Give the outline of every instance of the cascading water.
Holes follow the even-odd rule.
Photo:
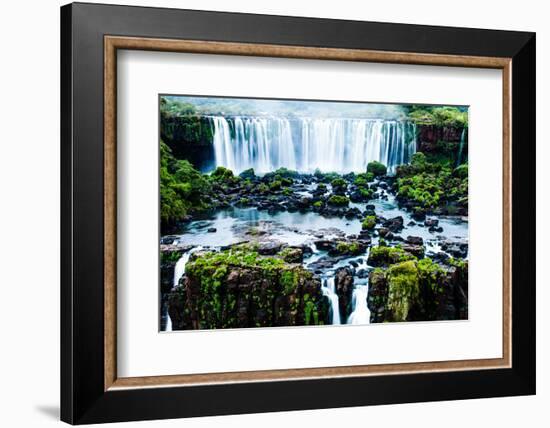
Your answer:
[[[182,278],[185,273],[185,267],[191,256],[194,253],[201,250],[202,248],[201,246],[197,246],[188,251],[181,256],[177,261],[174,267],[173,286],[176,287],[179,283],[180,279]],[[172,331],[172,322],[170,317],[168,313],[166,313],[166,322],[165,331],[169,332]]]
[[[461,164],[462,160],[463,151],[465,142],[465,138],[466,128],[463,128],[462,130],[460,142],[459,146],[459,150],[457,156],[457,161],[456,165],[457,167]]]
[[[406,121],[357,118],[293,118],[266,116],[211,116],[213,127],[213,141],[216,166],[223,166],[237,173],[252,167],[257,173],[266,173],[282,167],[303,172],[313,173],[316,169],[326,172],[364,172],[369,162],[378,161],[386,165],[390,173],[394,172],[397,165],[409,162],[411,157],[416,151],[416,124]]]
[[[370,312],[367,305],[368,287],[367,285],[356,285],[353,291],[352,298],[352,312],[349,317],[347,323],[350,324],[359,325],[370,324]]]
[[[331,325],[337,325],[341,324],[339,309],[339,305],[338,296],[335,291],[335,277],[330,277],[323,280],[322,290],[323,295],[327,296],[330,305],[331,321]]]

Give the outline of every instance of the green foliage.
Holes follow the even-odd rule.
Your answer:
[[[376,217],[374,216],[366,216],[362,223],[362,229],[365,230],[373,230],[376,224]]]
[[[368,187],[368,183],[372,182],[374,179],[374,175],[371,171],[367,173],[363,173],[357,174],[354,180],[354,184],[359,187],[364,187],[364,188]]]
[[[273,191],[281,189],[282,185],[281,181],[277,180],[270,182],[269,187],[269,189]]]
[[[453,175],[454,175],[459,178],[464,179],[464,178],[468,178],[468,165],[467,163],[459,165],[457,168],[455,168]]]
[[[345,255],[357,255],[362,253],[363,252],[363,248],[356,242],[346,242],[342,241],[337,243],[336,247],[336,251],[338,254]]]
[[[240,173],[239,176],[240,177],[243,179],[247,180],[253,180],[256,176],[255,177],[255,172],[253,168],[252,168],[245,170]]]
[[[322,201],[317,201],[313,203],[313,206],[316,208],[321,208],[323,205]]]
[[[211,173],[211,177],[225,181],[228,180],[232,180],[234,176],[233,172],[225,167],[219,166]]]
[[[443,106],[434,107],[426,106],[411,106],[408,116],[408,118],[418,124],[427,125],[463,127],[468,127],[468,113],[466,109],[457,107]]]
[[[169,263],[167,264],[175,263],[180,259],[182,255],[182,251],[181,250],[178,250],[174,251],[161,251],[160,256],[160,263],[163,264]]]
[[[427,209],[433,209],[445,205],[450,202],[457,202],[462,206],[467,206],[468,200],[468,168],[467,164],[463,164],[453,171],[451,168],[428,162],[424,154],[419,152],[412,156],[411,164],[398,167],[397,174],[398,178],[396,183],[397,197],[414,202],[416,206]]]
[[[161,204],[160,211],[161,221],[166,224],[169,224],[182,219],[190,213],[204,210],[210,207],[207,201],[211,190],[210,184],[200,172],[194,169],[192,165],[186,160],[177,160],[172,156],[170,148],[161,141],[160,146],[160,192]]]
[[[328,204],[335,206],[345,206],[349,205],[349,198],[345,196],[339,195],[331,195],[328,200]]]
[[[371,173],[374,177],[382,176],[386,175],[387,171],[387,170],[386,166],[381,163],[377,161],[373,161],[368,163],[367,168],[367,173]]]
[[[339,177],[332,180],[331,185],[334,191],[344,191],[344,193],[347,188],[347,184],[345,180]]]
[[[317,186],[317,190],[320,191],[325,192],[327,191],[327,187],[326,184],[322,183],[319,183]]]
[[[389,265],[402,262],[416,259],[415,256],[409,253],[404,250],[399,246],[391,247],[383,245],[377,245],[379,246],[372,247],[369,254],[368,263],[373,266],[380,266]]]

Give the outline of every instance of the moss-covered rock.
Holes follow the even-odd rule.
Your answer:
[[[412,254],[406,251],[400,246],[391,247],[389,246],[380,245],[371,248],[369,254],[368,260],[367,261],[370,266],[387,266],[393,264],[411,260],[414,260],[415,258]]]
[[[336,206],[345,206],[349,205],[349,198],[345,196],[339,195],[332,195],[328,198],[327,202],[329,205]]]
[[[383,176],[387,174],[387,169],[385,165],[377,161],[373,161],[368,163],[367,168],[367,173],[370,173],[375,177]]]
[[[200,254],[187,263],[184,283],[169,295],[169,309],[174,329],[206,329],[306,325],[317,325],[326,323],[328,312],[328,304],[321,291],[320,279],[300,266],[292,265],[277,257],[262,257],[254,250],[234,248],[230,250],[216,253],[212,252]]]
[[[454,265],[440,265],[428,258],[420,260],[408,260],[393,264],[386,269],[377,268],[369,273],[369,286],[368,304],[371,311],[371,322],[396,321],[418,321],[468,319],[468,304],[467,299],[468,291],[467,262]]]
[[[364,220],[362,222],[362,229],[365,230],[372,230],[375,228],[376,224],[376,217],[374,216],[366,216]]]

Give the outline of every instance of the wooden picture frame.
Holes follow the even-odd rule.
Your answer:
[[[349,406],[529,394],[535,393],[535,185],[535,35],[529,33],[240,14],[84,4],[75,3],[61,8],[62,193],[61,220],[62,282],[61,321],[62,420],[73,424]],[[503,295],[503,358],[416,363],[239,372],[211,374],[118,378],[116,365],[116,49],[315,59],[453,66],[502,69],[503,76]]]

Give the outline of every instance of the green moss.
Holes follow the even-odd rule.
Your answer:
[[[394,321],[406,321],[410,310],[413,305],[418,302],[420,293],[419,286],[418,271],[416,262],[412,260],[393,265],[388,270],[386,276],[388,283],[388,296],[387,307],[391,312]]]
[[[376,224],[376,217],[374,216],[366,216],[362,223],[362,229],[367,230],[373,230]]]
[[[339,195],[331,195],[327,202],[331,205],[338,206],[347,206],[349,203],[349,198],[345,196]]]
[[[354,180],[354,184],[359,187],[367,188],[368,187],[368,183],[372,182],[374,179],[374,175],[371,171],[367,173],[363,173],[357,174]]]
[[[276,190],[280,190],[282,186],[282,185],[281,181],[277,180],[270,182],[269,187],[269,189],[273,191]]]
[[[382,176],[386,175],[387,171],[387,170],[386,166],[381,163],[377,161],[374,161],[367,164],[367,173],[372,173],[374,177]]]
[[[402,262],[416,259],[413,255],[409,253],[404,250],[399,246],[392,247],[381,245],[370,248],[368,263],[373,266],[380,266],[389,265]]]
[[[317,201],[313,203],[313,206],[316,208],[321,208],[323,205],[322,201]]]
[[[262,183],[257,186],[257,190],[260,194],[264,194],[268,192],[269,192],[269,188],[266,184]]]
[[[291,196],[293,193],[292,189],[288,188],[284,188],[282,192],[283,194],[283,195],[287,196]]]
[[[351,255],[356,255],[360,254],[364,251],[363,250],[358,243],[354,242],[343,242],[343,241],[337,243],[336,248],[337,253],[341,254],[342,255],[346,254]]]
[[[322,183],[319,183],[317,186],[317,190],[320,191],[325,192],[327,191],[327,187],[326,184]]]
[[[339,177],[331,181],[331,185],[335,191],[345,191],[347,187],[347,184],[345,180]]]

